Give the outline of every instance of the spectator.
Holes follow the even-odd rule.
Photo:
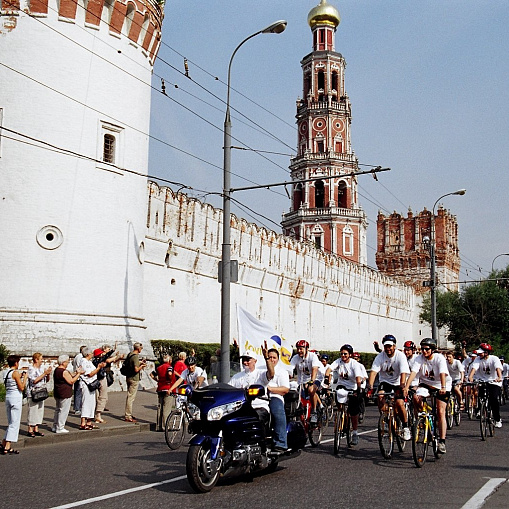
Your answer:
[[[82,396],[81,421],[80,430],[86,430],[97,429],[98,427],[93,424],[93,421],[95,414],[96,401],[95,390],[91,391],[89,387],[91,383],[97,381],[97,374],[101,368],[105,367],[107,363],[101,363],[96,367],[92,362],[93,351],[87,347],[82,351],[83,357],[81,364],[81,366],[83,373],[80,377]]]
[[[45,369],[42,365],[43,359],[43,355],[37,352],[33,354],[32,358],[33,362],[28,371],[29,388],[28,397],[28,411],[27,415],[28,427],[28,436],[33,438],[37,436],[44,436],[44,433],[39,431],[39,426],[42,422],[44,417],[44,400],[40,401],[33,401],[32,397],[32,390],[37,389],[44,388],[49,380],[52,369],[50,366]]]
[[[186,352],[180,352],[178,355],[178,359],[174,366],[174,380],[176,380],[183,372],[187,367],[185,363],[186,358],[187,356]]]
[[[124,419],[127,422],[136,422],[136,420],[132,414],[132,408],[136,396],[141,375],[141,370],[146,366],[146,362],[144,359],[140,361],[139,356],[143,348],[143,344],[136,342],[133,346],[133,351],[129,353],[124,363],[126,367],[126,373],[127,394]]]
[[[106,367],[103,368],[98,372],[97,377],[100,381],[101,384],[99,388],[96,392],[96,399],[95,422],[98,423],[103,423],[107,422],[101,416],[102,412],[106,410],[106,406],[108,401],[108,386],[113,383],[113,375],[111,367],[111,364],[118,359],[118,353],[108,345],[103,345],[101,348],[94,350],[94,358],[93,362],[95,366],[101,363],[106,363]],[[110,379],[112,383],[108,383]]]
[[[173,376],[172,359],[168,354],[164,354],[162,359],[162,363],[150,374],[151,378],[157,381],[157,385],[158,403],[156,419],[156,431],[164,431],[166,420],[172,409],[173,398],[169,390],[172,384]]]
[[[74,384],[74,411],[76,415],[80,415],[82,398],[80,379]],[[73,362],[73,368],[76,373],[81,364],[83,357],[82,351],[87,347],[84,345],[80,347],[80,352],[74,357]]]
[[[69,373],[68,367],[70,360],[68,355],[62,355],[58,357],[58,365],[53,374],[54,385],[55,410],[52,431],[58,434],[63,433],[69,433],[65,428],[65,424],[70,410],[72,394],[73,384],[78,381],[80,376],[84,372],[80,366],[74,374]]]
[[[19,355],[9,355],[7,358],[9,369],[5,378],[4,382],[6,389],[6,396],[5,401],[8,424],[4,438],[2,441],[0,452],[2,454],[19,454],[19,451],[12,448],[12,444],[18,441],[20,422],[21,421],[23,392],[27,384],[28,378],[27,374],[24,370],[21,374],[18,370],[20,359]]]

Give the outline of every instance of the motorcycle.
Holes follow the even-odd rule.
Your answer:
[[[194,434],[190,441],[186,462],[186,471],[188,480],[194,491],[204,493],[213,489],[220,477],[243,475],[262,470],[269,472],[275,471],[281,458],[287,459],[300,453],[298,446],[303,447],[306,439],[304,434],[304,441],[296,439],[292,422],[288,427],[289,432],[288,441],[292,448],[283,453],[275,451],[270,428],[261,421],[251,404],[254,399],[265,395],[264,386],[254,385],[246,389],[239,389],[223,383],[217,383],[188,393],[191,404],[196,410],[190,431]]]

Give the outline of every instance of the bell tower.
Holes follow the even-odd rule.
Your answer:
[[[302,59],[301,64],[303,75],[303,99],[298,99],[296,120],[298,131],[297,156],[291,160],[290,168],[292,181],[316,180],[293,184],[291,210],[283,216],[282,226],[285,234],[301,240],[309,240],[322,249],[358,263],[366,263],[366,234],[367,224],[366,215],[358,203],[357,180],[351,173],[358,171],[358,162],[351,146],[351,106],[345,87],[345,72],[346,62],[342,55],[335,51],[335,33],[340,21],[339,11],[324,0],[309,12],[308,19],[313,39],[313,51]]]

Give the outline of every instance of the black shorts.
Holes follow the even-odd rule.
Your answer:
[[[430,386],[426,384],[419,384],[419,387],[427,388],[430,393],[430,395],[433,391],[436,395],[436,399],[442,401],[446,403],[448,403],[450,396],[450,391],[448,391],[444,394],[440,394],[439,389]]]
[[[394,385],[390,384],[387,382],[382,382],[379,384],[378,391],[382,391],[387,393],[392,392],[394,392],[395,398],[396,399],[404,399],[403,391],[400,385]]]

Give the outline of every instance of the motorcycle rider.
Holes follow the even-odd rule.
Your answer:
[[[194,356],[190,356],[185,358],[185,363],[187,367],[168,390],[168,394],[171,394],[173,390],[179,386],[184,382],[193,387],[193,389],[204,387],[208,385],[207,380],[207,375],[204,369],[197,366],[197,361]]]
[[[311,422],[317,422],[316,404],[318,403],[317,390],[321,383],[317,381],[318,371],[322,364],[315,353],[309,351],[309,342],[305,340],[300,340],[296,342],[297,354],[292,357],[290,364],[293,370],[297,369],[297,380],[298,384],[305,384],[305,389],[311,403]]]

